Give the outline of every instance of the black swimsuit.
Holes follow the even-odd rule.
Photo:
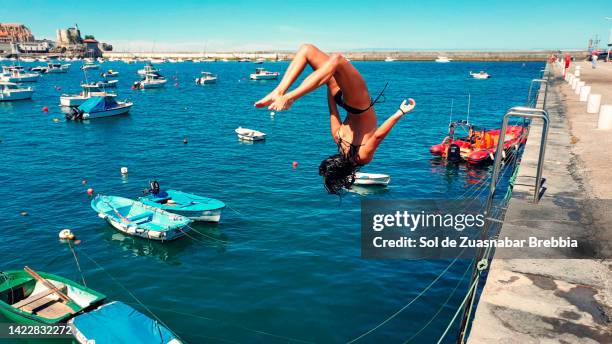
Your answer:
[[[356,115],[358,115],[365,112],[371,108],[374,104],[373,100],[371,103],[367,108],[363,109],[358,109],[351,106],[345,103],[343,99],[343,94],[341,90],[339,90],[334,96],[334,100],[338,106],[339,106],[345,110],[349,113]]]
[[[351,114],[358,115],[363,113],[367,111],[375,105],[379,100],[383,94],[388,85],[388,82],[379,94],[375,100],[370,99],[370,104],[367,108],[363,109],[358,109],[353,107],[349,105],[344,101],[343,96],[342,90],[339,90],[333,97],[336,104]],[[383,100],[384,103],[384,97]]]

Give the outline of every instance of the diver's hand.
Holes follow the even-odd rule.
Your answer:
[[[287,96],[286,94],[275,99],[272,104],[268,107],[269,110],[280,111],[288,110],[291,106],[293,102],[294,101]]]
[[[411,98],[408,99],[409,104],[407,104],[407,100],[404,100],[401,104],[398,111],[400,111],[402,116],[410,112],[415,108],[416,104],[416,102]]]

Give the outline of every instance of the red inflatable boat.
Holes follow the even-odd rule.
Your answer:
[[[477,128],[463,121],[461,122],[452,122],[449,126],[449,133],[442,143],[432,146],[430,149],[431,154],[435,156],[439,156],[453,162],[465,161],[470,164],[490,163],[494,160],[500,132],[500,129],[486,130]],[[504,158],[509,156],[522,145],[526,142],[526,128],[519,125],[507,126],[504,142]],[[457,128],[461,128],[465,130],[468,135],[464,137],[456,137],[455,132]]]

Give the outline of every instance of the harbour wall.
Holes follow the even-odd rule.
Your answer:
[[[339,52],[348,58],[354,61],[381,61],[388,57],[401,61],[433,61],[439,56],[444,56],[455,61],[545,61],[551,54],[555,54],[559,55],[560,51],[544,50],[532,51],[526,50],[524,51],[374,51],[349,51]],[[201,59],[205,58],[222,59],[262,58],[267,59],[292,59],[294,52],[287,51],[262,51],[260,52],[207,52],[209,53],[197,52],[104,52],[103,57],[108,58],[165,58],[188,59]],[[573,51],[572,56],[587,56],[587,51]]]
[[[612,263],[611,259],[612,215],[609,201],[612,197],[612,180],[608,177],[612,166],[609,147],[612,147],[612,130],[597,129],[598,113],[587,113],[587,106],[564,80],[561,67],[548,65],[554,72],[549,83],[547,106],[550,124],[543,170],[544,182],[539,203],[533,203],[534,185],[543,123],[535,119],[530,126],[529,135],[499,237],[521,239],[530,235],[541,237],[571,237],[578,240],[581,248],[573,249],[537,248],[538,258],[531,255],[504,257],[499,249],[492,260],[484,288],[480,297],[468,339],[468,343],[608,343],[612,337]],[[602,104],[612,104],[612,63],[602,64],[594,70],[585,62],[574,63],[568,72],[574,73],[576,65],[582,67],[581,79],[593,88],[591,92],[602,95]]]

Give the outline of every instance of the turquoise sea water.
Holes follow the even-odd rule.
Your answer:
[[[448,261],[361,260],[360,255],[359,205],[363,197],[393,199],[460,198],[472,191],[488,176],[489,170],[447,166],[431,158],[427,148],[443,139],[448,124],[451,99],[454,99],[454,119],[465,119],[468,93],[472,95],[470,121],[489,128],[498,126],[507,108],[525,102],[530,80],[539,76],[543,63],[513,63],[353,62],[364,76],[373,96],[389,81],[385,102],[375,105],[380,122],[393,112],[405,96],[417,99],[416,110],[402,119],[383,143],[374,160],[362,171],[391,174],[393,180],[386,191],[368,194],[350,193],[341,198],[326,194],[317,172],[320,161],[336,151],[331,137],[324,89],[309,95],[294,104],[291,110],[271,116],[268,110],[253,109],[252,103],[270,91],[277,81],[250,82],[248,75],[256,66],[247,62],[161,64],[162,73],[170,79],[165,90],[132,91],[130,87],[142,65],[107,61],[102,68],[120,71],[119,99],[130,98],[135,104],[129,115],[80,123],[65,122],[58,106],[60,93],[77,93],[83,76],[75,63],[67,74],[42,75],[32,101],[0,103],[0,182],[2,231],[0,244],[1,270],[20,269],[25,265],[80,281],[80,276],[70,249],[56,240],[59,230],[70,227],[82,242],[76,249],[88,285],[114,299],[134,304],[135,300],[118,284],[123,285],[188,343],[222,343],[345,342],[364,334],[404,306],[448,266]],[[203,234],[164,244],[123,236],[92,212],[86,190],[90,186],[98,193],[136,198],[153,178],[167,187],[221,199],[232,208],[226,210],[219,225],[196,225]],[[459,261],[421,298],[359,342],[379,343],[430,342],[438,339],[464,295],[466,280],[460,281],[468,263]],[[265,143],[247,144],[239,142],[232,130],[239,126],[257,129],[269,134]],[[201,70],[219,74],[218,84],[197,87],[192,80]],[[468,79],[468,71],[485,70],[493,76],[488,80]],[[268,70],[284,72],[287,62],[265,63]],[[428,326],[422,329],[451,295],[448,302]],[[122,165],[130,168],[127,178],[120,175]],[[455,341],[452,331],[447,342]],[[48,114],[40,110],[48,105]]]

